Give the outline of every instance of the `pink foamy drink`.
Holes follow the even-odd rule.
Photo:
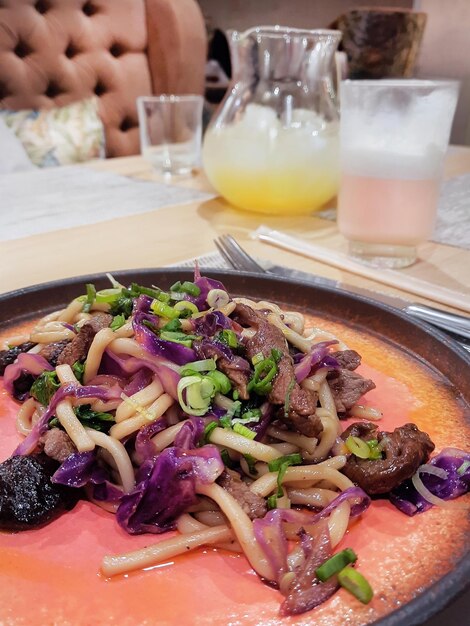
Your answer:
[[[403,267],[415,262],[417,254],[416,245],[431,238],[435,222],[442,165],[447,146],[458,93],[457,83],[409,80],[385,80],[381,81],[344,81],[341,93],[341,175],[338,208],[338,228],[348,240],[350,253],[384,267]]]

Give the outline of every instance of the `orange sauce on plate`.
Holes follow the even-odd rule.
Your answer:
[[[159,537],[150,535],[128,536],[118,525],[113,515],[87,502],[81,502],[72,510],[42,529],[15,533],[0,533],[0,622],[6,626],[40,625],[75,626],[118,624],[122,626],[185,625],[276,626],[287,624],[326,626],[360,626],[373,622],[406,603],[448,572],[463,553],[470,533],[468,511],[435,508],[409,519],[385,500],[375,500],[359,521],[353,523],[338,549],[351,546],[358,554],[358,569],[365,574],[376,592],[372,602],[364,606],[343,590],[312,611],[295,618],[281,619],[278,613],[282,597],[278,591],[263,584],[241,555],[208,549],[175,558],[172,563],[108,580],[98,571],[104,555],[130,551],[158,541]],[[313,319],[318,324],[329,329],[363,356],[361,372],[375,381],[377,388],[368,394],[362,403],[380,408],[384,414],[379,426],[386,430],[411,421],[430,434],[437,452],[448,445],[470,450],[470,427],[464,415],[465,408],[450,386],[419,362],[385,341],[337,323]],[[17,406],[0,386],[0,460],[7,458],[20,440],[14,428]]]

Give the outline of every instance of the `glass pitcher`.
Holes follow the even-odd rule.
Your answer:
[[[338,104],[336,96],[335,52],[341,37],[340,31],[324,30],[302,30],[277,26],[273,27],[257,27],[242,33],[229,31],[231,50],[233,80],[225,97],[206,131],[203,149],[203,161],[206,174],[215,189],[232,204],[242,209],[274,215],[303,215],[319,208],[338,193]]]

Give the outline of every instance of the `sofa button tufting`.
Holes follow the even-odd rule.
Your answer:
[[[119,128],[122,132],[126,132],[135,127],[138,125],[135,121],[130,118],[130,117],[126,116],[121,123]]]
[[[71,59],[76,56],[80,52],[78,48],[71,42],[70,42],[67,47],[64,53],[67,58]]]
[[[6,83],[2,81],[0,81],[0,101],[6,98],[11,95],[11,93]]]
[[[62,89],[59,85],[59,84],[54,81],[50,81],[45,92],[45,94],[48,98],[52,99],[63,93],[64,93],[64,89]]]
[[[98,12],[98,7],[94,5],[94,3],[88,0],[83,6],[82,9],[83,13],[89,17],[93,16],[94,14]]]
[[[118,57],[122,56],[125,52],[125,51],[124,47],[120,44],[116,42],[110,47],[109,51],[112,56],[117,58]]]
[[[50,3],[46,0],[39,0],[35,3],[34,7],[38,13],[43,14],[47,13],[50,9],[51,8]]]
[[[29,44],[22,40],[19,40],[13,51],[16,56],[20,58],[24,58],[31,54],[33,50],[29,45]]]
[[[98,81],[95,86],[94,91],[94,93],[98,96],[102,96],[107,90],[104,84],[99,80]]]

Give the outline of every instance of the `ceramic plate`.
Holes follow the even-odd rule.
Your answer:
[[[470,522],[468,510],[433,509],[409,519],[384,500],[375,500],[362,519],[352,525],[341,545],[353,547],[359,555],[359,566],[374,588],[374,601],[365,607],[342,589],[326,603],[299,618],[281,619],[278,614],[281,597],[279,592],[264,585],[249,567],[244,557],[210,549],[175,558],[173,563],[109,580],[100,575],[99,564],[104,555],[129,551],[158,541],[154,536],[128,536],[118,526],[113,516],[84,501],[42,530],[0,535],[0,623],[11,626],[48,624],[82,626],[90,624],[130,626],[179,625],[281,626],[287,624],[326,626],[378,624],[382,626],[411,626],[425,622],[464,589],[470,578]],[[384,430],[412,421],[430,434],[438,451],[448,445],[470,450],[470,382],[468,356],[450,339],[388,307],[345,292],[274,278],[228,272],[210,272],[210,276],[221,280],[232,294],[275,301],[287,308],[312,315],[318,323],[330,329],[363,355],[362,373],[374,379],[378,388],[367,395],[367,403],[382,408]],[[87,276],[41,285],[0,296],[0,336],[8,336],[12,329],[57,308],[84,292],[84,283],[93,281],[99,289],[109,285],[103,276]],[[0,388],[0,454],[2,460],[10,455],[18,440],[14,425],[16,406]],[[114,274],[123,283],[155,284],[165,288],[178,279],[191,279],[190,272],[175,270],[143,270]]]

